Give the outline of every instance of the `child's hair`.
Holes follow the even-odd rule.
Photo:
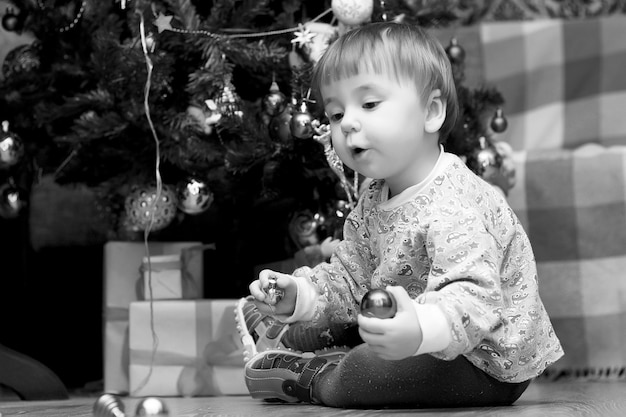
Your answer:
[[[312,79],[312,90],[320,98],[320,87],[331,82],[366,72],[394,77],[397,81],[406,80],[414,82],[422,100],[426,100],[433,90],[440,88],[443,100],[447,106],[446,118],[440,130],[440,141],[444,140],[454,127],[458,111],[457,96],[450,63],[445,51],[439,41],[420,27],[413,25],[389,22],[381,22],[367,24],[348,32],[331,43],[314,68]]]

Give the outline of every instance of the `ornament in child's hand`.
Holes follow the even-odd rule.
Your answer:
[[[362,315],[366,317],[372,317],[384,319],[394,317],[396,313],[397,309],[396,301],[392,294],[383,289],[372,289],[365,294],[361,301],[360,308]]]

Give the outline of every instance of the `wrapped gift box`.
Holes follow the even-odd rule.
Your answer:
[[[144,242],[125,242],[113,241],[105,244],[103,266],[104,294],[103,311],[104,321],[104,388],[107,393],[127,394],[129,389],[128,372],[128,311],[130,303],[143,298],[143,280],[141,271],[143,258],[147,255]],[[212,245],[203,245],[199,242],[150,242],[148,256],[169,255],[177,255],[184,254],[184,268],[188,283],[184,286],[182,291],[185,298],[193,299],[202,298],[203,294],[203,250]]]
[[[131,302],[130,309],[129,365],[130,396],[197,396],[244,395],[248,394],[244,379],[244,366],[241,342],[237,331],[234,311],[238,300],[162,300]]]
[[[163,255],[157,256],[143,257],[143,275],[144,283],[143,298],[147,300],[152,299],[183,299],[183,281],[180,255]]]

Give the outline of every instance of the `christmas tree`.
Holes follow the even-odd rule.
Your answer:
[[[205,228],[191,236],[206,241],[217,240],[231,261],[252,265],[293,256],[295,252],[328,236],[341,237],[342,220],[354,203],[361,179],[347,168],[332,163],[332,153],[320,140],[320,128],[326,122],[322,109],[312,99],[309,84],[310,71],[323,50],[338,34],[370,21],[394,20],[430,27],[471,23],[481,11],[463,6],[463,2],[367,1],[192,1],[188,0],[48,1],[14,1],[15,9],[6,13],[2,20],[4,30],[31,33],[36,41],[14,49],[5,59],[0,87],[0,109],[4,125],[4,141],[10,138],[11,148],[3,154],[2,180],[8,191],[1,195],[4,217],[18,216],[32,186],[45,175],[61,185],[81,183],[95,190],[110,239],[186,239],[185,233],[199,224]],[[491,134],[507,128],[501,109],[505,99],[492,88],[469,89],[463,85],[463,46],[452,39],[447,51],[454,68],[461,108],[457,127],[445,145],[447,150],[461,155],[478,174],[488,177],[500,169],[501,156],[491,142]]]

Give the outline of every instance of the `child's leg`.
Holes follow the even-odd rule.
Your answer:
[[[514,384],[497,381],[474,366],[462,356],[452,361],[443,361],[428,355],[422,355],[398,361],[389,361],[381,359],[364,344],[349,351],[336,366],[327,368],[316,377],[313,386],[313,398],[325,405],[346,408],[387,407],[419,407],[424,408],[445,407],[510,405],[518,399],[528,386],[529,382]]]

